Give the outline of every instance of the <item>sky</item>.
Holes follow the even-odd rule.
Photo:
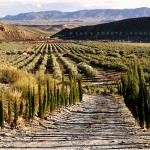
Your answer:
[[[36,11],[34,12],[43,11],[49,11],[53,10],[66,11],[75,11],[83,9],[119,9],[130,8],[149,7],[150,9],[150,0],[0,0],[0,17],[3,17],[7,15],[16,15],[16,14],[29,12]]]

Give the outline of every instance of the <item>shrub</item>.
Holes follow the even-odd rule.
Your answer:
[[[7,83],[5,84],[11,83],[15,83],[20,77],[20,71],[16,70],[18,69],[14,67],[10,67],[2,66],[4,67],[0,67],[0,82],[3,83]]]
[[[79,63],[77,66],[83,73],[89,77],[95,77],[97,74],[98,73],[97,70],[93,69],[92,67],[87,64],[82,62],[83,63]]]

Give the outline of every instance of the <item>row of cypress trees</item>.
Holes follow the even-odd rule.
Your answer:
[[[73,105],[78,101],[82,101],[83,90],[82,89],[82,80],[80,76],[77,80],[76,76],[71,74],[70,76],[69,74],[69,81],[65,81],[63,75],[61,83],[56,83],[56,81],[52,81],[48,78],[43,81],[39,76],[38,81],[38,88],[37,86],[33,86],[29,84],[28,89],[24,95],[26,95],[26,99],[25,101],[21,100],[15,100],[14,104],[13,105],[10,99],[8,102],[8,117],[7,121],[11,126],[16,127],[17,123],[18,117],[22,117],[28,122],[32,121],[34,117],[34,116],[38,116],[40,119],[44,119],[45,115],[46,117],[47,112],[51,112],[52,113],[57,109],[58,109],[63,106],[68,106]],[[0,96],[0,125],[2,129],[4,126],[4,108],[2,98],[2,96]]]
[[[4,110],[2,98],[2,93],[0,93],[0,124],[1,130],[4,126]]]
[[[118,87],[118,94],[123,95],[124,99],[124,101],[126,105],[132,113],[135,118],[139,124],[142,128],[150,128],[150,95],[148,87],[146,84],[146,83],[143,70],[140,63],[138,59],[136,59],[134,63],[135,64],[130,65],[129,69],[125,75],[124,73],[121,77],[121,81],[119,84],[119,82],[117,83]]]

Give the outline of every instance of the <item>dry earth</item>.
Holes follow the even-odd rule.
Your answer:
[[[95,95],[84,95],[83,102],[71,107],[62,108],[53,114],[47,117],[47,120],[43,121],[39,126],[37,119],[31,127],[27,127],[22,130],[11,130],[7,128],[3,130],[0,134],[0,145],[1,149],[61,149],[65,150],[66,149],[70,150],[74,149],[81,150],[86,150],[90,149],[94,150],[103,149],[150,149],[150,133],[146,132],[137,125],[131,114],[124,104],[115,100],[109,96]]]

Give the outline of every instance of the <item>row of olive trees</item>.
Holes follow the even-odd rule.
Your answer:
[[[82,96],[83,92],[82,87],[82,82],[81,77],[78,77],[78,78],[74,75],[70,75],[68,81],[65,81],[63,76],[61,83],[56,83],[56,81],[52,81],[48,78],[43,80],[43,78],[39,77],[37,86],[30,86],[30,83],[27,91],[24,91],[24,95],[26,95],[24,100],[18,99],[17,98],[13,104],[10,99],[8,102],[7,109],[4,110],[8,112],[8,117],[9,118],[5,119],[3,102],[3,98],[4,97],[0,96],[0,125],[2,129],[4,126],[4,121],[7,121],[12,127],[16,127],[17,125],[18,118],[21,117],[25,119],[28,123],[33,120],[35,116],[37,116],[41,119],[45,118],[48,112],[52,113],[57,109],[61,108],[63,106],[68,106],[73,105],[78,101],[82,101]]]
[[[118,83],[118,93],[124,97],[124,101],[126,105],[132,113],[135,118],[138,122],[141,127],[145,128],[150,128],[150,93],[147,85],[146,84],[143,70],[139,61],[137,59],[134,64],[130,66],[130,67],[127,73],[122,75],[121,78],[121,83]]]

